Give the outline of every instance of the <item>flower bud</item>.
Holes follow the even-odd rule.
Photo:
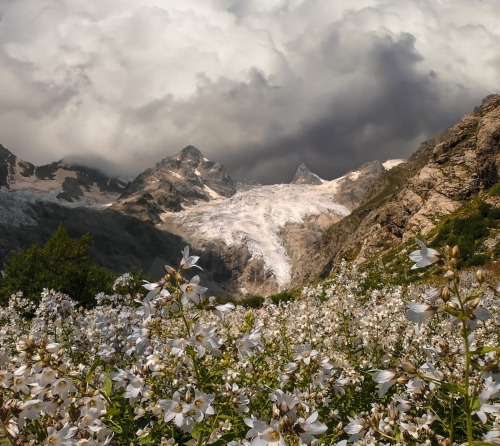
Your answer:
[[[448,280],[452,280],[455,276],[455,275],[454,271],[450,269],[450,270],[447,271],[444,275],[444,277]]]
[[[407,383],[409,380],[407,376],[406,375],[402,375],[400,376],[396,379],[397,383]]]
[[[476,309],[478,306],[480,302],[480,297],[477,298],[473,300],[469,303],[469,308],[472,309]]]
[[[441,350],[443,354],[448,354],[449,352],[449,345],[447,341],[443,339],[442,339],[438,341],[438,345]]]
[[[413,374],[417,374],[418,372],[417,368],[412,364],[409,362],[401,362],[400,366],[402,370],[408,373]]]
[[[448,245],[446,245],[444,250],[445,252],[445,254],[447,258],[452,257],[452,248]]]
[[[451,297],[451,293],[450,289],[446,286],[444,286],[441,292],[441,298],[445,303],[449,301]]]
[[[479,284],[482,284],[484,282],[485,278],[484,272],[482,270],[478,270],[476,273],[476,277]]]

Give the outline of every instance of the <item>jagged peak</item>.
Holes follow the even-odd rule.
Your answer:
[[[315,174],[303,163],[301,163],[298,168],[290,184],[303,184],[318,185],[324,182]]]
[[[181,159],[190,158],[198,160],[200,160],[204,157],[200,150],[195,147],[191,145],[188,145],[179,152],[176,156],[180,157]]]

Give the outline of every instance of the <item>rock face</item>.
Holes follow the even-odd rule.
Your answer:
[[[146,220],[150,220],[156,223],[160,222],[160,215],[165,212],[177,212],[198,202],[203,201],[207,202],[214,199],[231,197],[236,191],[233,180],[226,174],[222,165],[208,160],[204,157],[198,149],[192,146],[187,146],[178,154],[164,159],[153,168],[147,170],[138,176],[127,189],[114,206],[116,210]]]
[[[298,168],[290,184],[302,184],[317,185],[322,184],[322,180],[308,169],[305,164],[302,163]]]
[[[384,174],[386,170],[380,161],[372,161],[374,162],[365,163],[356,170],[348,173],[338,181],[338,189],[336,193],[336,200],[350,209],[353,210],[357,208],[365,197],[365,196],[377,179]]]
[[[316,257],[305,266],[303,280],[308,280],[319,275],[327,275],[335,264],[343,257],[347,256],[359,263],[382,253],[390,247],[414,237],[418,233],[425,235],[429,233],[442,216],[453,212],[481,191],[497,183],[500,178],[500,95],[488,96],[474,112],[463,117],[459,123],[447,129],[435,137],[423,143],[407,163],[396,167],[384,175],[373,186],[370,196],[353,214],[328,229],[316,247]]]

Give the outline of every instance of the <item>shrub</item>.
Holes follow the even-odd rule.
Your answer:
[[[490,230],[497,227],[500,216],[500,210],[481,200],[468,215],[453,216],[444,221],[437,235],[433,241],[432,246],[436,247],[446,245],[452,246],[457,245],[465,261],[461,261],[461,266],[474,266],[479,265],[490,260],[490,256],[480,255],[476,254],[481,250],[482,241],[489,235]]]
[[[95,302],[94,296],[99,292],[112,292],[112,286],[115,275],[103,268],[90,262],[91,237],[87,234],[78,239],[71,239],[68,235],[66,229],[60,226],[44,246],[33,244],[28,249],[13,254],[4,267],[4,277],[0,279],[0,303],[5,304],[11,295],[21,290],[26,298],[39,302],[40,294],[44,288],[53,289],[65,293],[85,307],[92,307]]]

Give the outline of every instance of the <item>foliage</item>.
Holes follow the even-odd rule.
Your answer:
[[[6,304],[10,296],[21,290],[24,296],[35,301],[40,301],[40,294],[44,288],[54,289],[70,295],[78,302],[87,308],[95,304],[94,296],[99,292],[111,292],[114,279],[114,275],[103,268],[90,262],[91,239],[89,235],[84,235],[79,239],[71,239],[68,235],[66,229],[60,226],[44,246],[32,244],[28,249],[13,254],[3,267],[4,275],[0,280],[0,303]]]
[[[470,266],[480,266],[492,258],[480,252],[483,240],[489,236],[491,229],[499,227],[500,210],[481,200],[476,203],[475,205],[467,214],[463,212],[457,215],[453,215],[445,219],[439,226],[437,234],[431,245],[436,247],[445,245],[458,246],[462,255],[461,265],[465,267]]]
[[[301,295],[301,291],[300,289],[296,289],[294,290],[288,290],[269,296],[270,299],[273,304],[277,305],[281,302],[287,302],[291,300],[296,299]]]

